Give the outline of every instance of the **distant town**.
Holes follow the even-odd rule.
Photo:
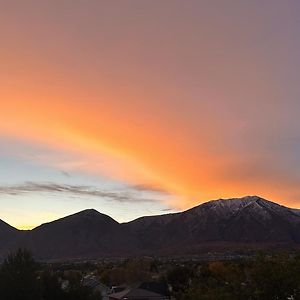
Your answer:
[[[47,263],[35,261],[29,251],[20,249],[6,257],[0,269],[0,291],[1,299],[18,299],[39,300],[139,300],[185,300],[224,299],[233,300],[246,299],[250,300],[271,299],[300,299],[300,252],[275,251],[271,252],[254,252],[244,255],[235,253],[227,254],[210,253],[203,255],[153,258],[153,257],[103,259],[95,260],[83,260]]]

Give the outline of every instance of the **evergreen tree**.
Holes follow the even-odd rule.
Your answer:
[[[13,253],[9,254],[3,263],[0,272],[0,300],[34,300],[39,299],[39,286],[37,277],[36,273],[37,269],[37,265],[32,256],[31,253],[24,249],[20,249]]]

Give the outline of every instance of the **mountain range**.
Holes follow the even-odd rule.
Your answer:
[[[17,230],[0,219],[0,256],[4,256],[10,251],[19,247],[29,248],[38,259],[83,259],[107,257],[124,257],[144,255],[170,255],[198,253],[200,251],[226,250],[273,247],[281,246],[290,247],[300,247],[300,210],[289,208],[261,198],[257,196],[248,196],[243,198],[223,199],[210,201],[183,212],[170,214],[142,217],[127,223],[119,223],[113,219],[93,209],[89,209],[40,226],[32,230],[27,231]]]

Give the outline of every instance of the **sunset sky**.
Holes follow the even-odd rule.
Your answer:
[[[94,208],[122,222],[144,215],[161,214],[186,209],[211,199],[258,195],[285,205],[300,208],[300,0],[227,0],[144,0],[88,0],[0,0],[0,219],[19,228],[29,228],[87,208]]]

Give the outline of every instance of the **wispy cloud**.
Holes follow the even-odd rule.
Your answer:
[[[164,212],[174,212],[174,209],[172,208],[168,208],[168,207],[161,210]]]
[[[102,189],[98,187],[94,186],[84,185],[79,185],[59,184],[48,182],[43,183],[31,182],[25,182],[25,183],[13,185],[0,186],[0,195],[6,195],[15,196],[22,195],[28,193],[45,193],[56,194],[60,193],[69,194],[75,196],[81,196],[96,197],[103,198],[119,202],[154,202],[158,200],[142,197],[139,196],[138,189],[131,188],[119,190],[120,189],[112,190]]]
[[[135,185],[131,185],[130,187],[135,190],[140,191],[156,193],[163,194],[169,194],[169,192],[161,187],[155,185],[147,184],[139,184]]]

